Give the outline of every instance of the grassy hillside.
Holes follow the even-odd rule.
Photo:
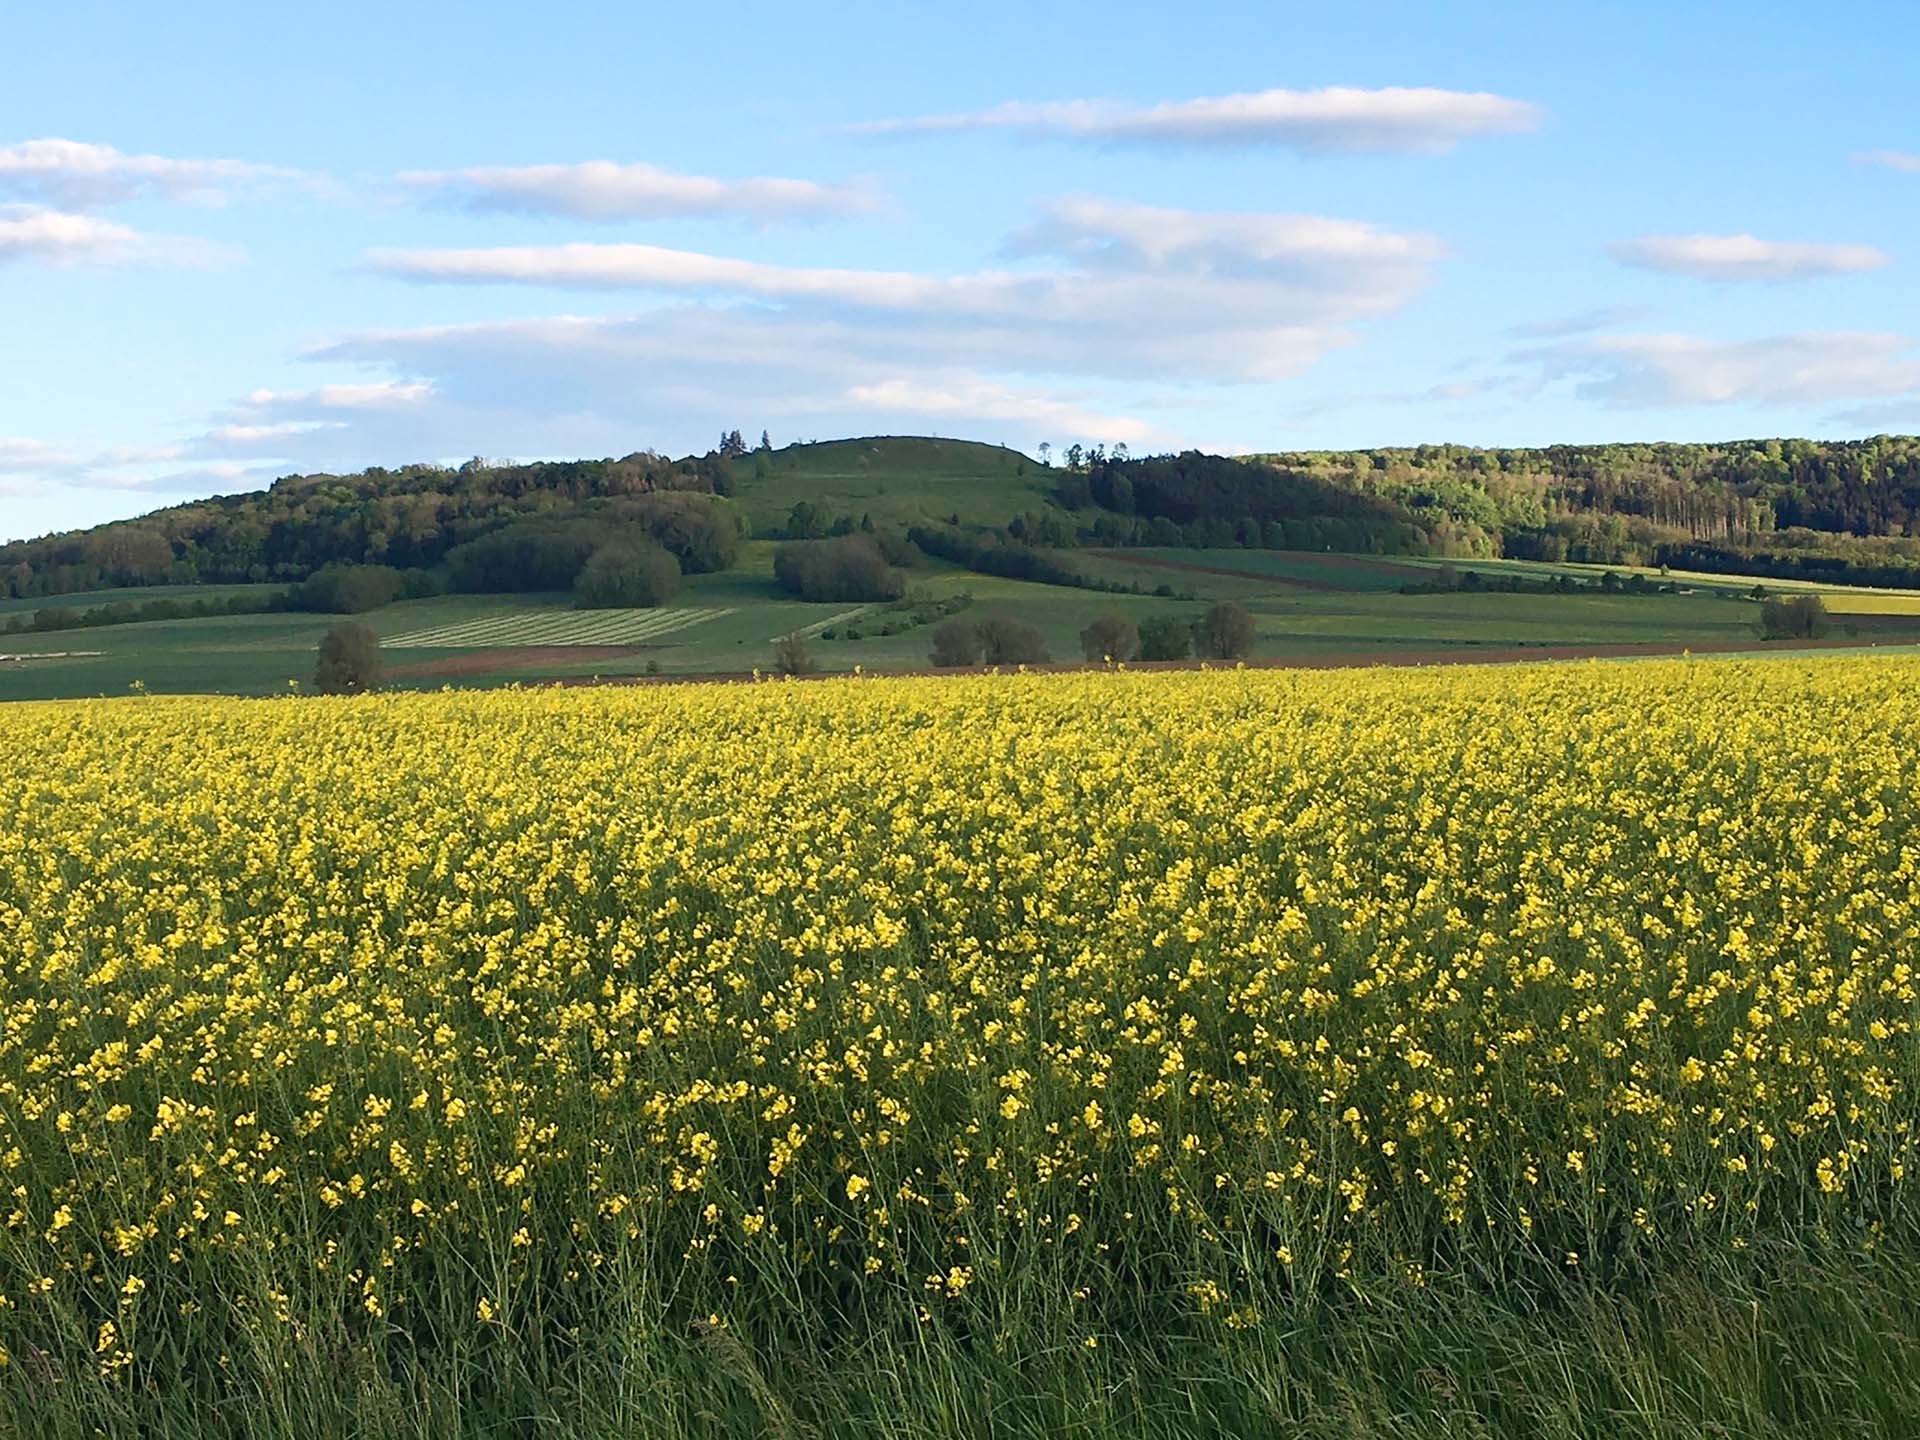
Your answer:
[[[578,532],[594,544],[635,507],[704,508],[745,519],[756,537],[720,572],[693,574],[660,611],[576,612],[562,588],[523,594],[460,594],[398,602],[361,617],[382,636],[391,685],[418,688],[648,675],[735,674],[770,665],[777,636],[807,633],[816,665],[826,671],[910,669],[927,663],[932,627],[886,605],[803,604],[775,583],[772,556],[797,507],[810,507],[817,531],[866,521],[886,532],[922,527],[923,542],[951,558],[916,565],[907,578],[912,596],[936,602],[971,596],[973,617],[1004,610],[1041,631],[1054,661],[1079,659],[1078,631],[1099,615],[1197,617],[1218,600],[1239,601],[1256,617],[1255,661],[1320,663],[1535,654],[1550,648],[1758,646],[1752,575],[1642,569],[1570,558],[1482,559],[1321,544],[1321,534],[1368,534],[1396,513],[1378,496],[1347,506],[1325,477],[1298,484],[1222,458],[1187,454],[1069,474],[1001,446],[926,437],[869,437],[679,462],[652,458],[290,479],[261,494],[200,503],[49,547],[76,576],[95,560],[138,567],[143,557],[272,554],[273,584],[140,585],[0,600],[0,622],[44,606],[83,608],[118,600],[271,595],[307,559],[352,542],[394,558],[410,545],[425,579],[460,585],[461,555],[527,531]],[[338,617],[278,611],[0,636],[0,700],[166,691],[275,694],[311,678],[317,642]],[[1920,591],[1827,588],[1839,638],[1895,645],[1920,641]],[[993,541],[996,530],[1006,549],[934,546],[931,533]],[[1471,592],[1440,589],[1442,565],[1476,572]],[[1235,525],[1205,511],[1240,507],[1257,520]],[[1050,568],[1004,566],[1008,555],[1043,559]],[[1768,589],[1815,588],[1816,581],[1768,580]],[[546,572],[515,568],[521,583]],[[1545,589],[1561,576],[1577,589]]]
[[[1007,447],[964,440],[923,437],[870,437],[799,445],[750,454],[729,463],[734,500],[745,510],[757,535],[780,532],[795,504],[811,503],[829,516],[871,516],[876,524],[911,524],[960,518],[966,524],[1001,524],[1016,514],[1048,504],[1057,475]]]
[[[1486,576],[1575,574],[1589,587],[1569,593],[1485,591],[1405,594],[1400,585],[1436,573],[1438,562],[1294,552],[1139,549],[1078,552],[1074,563],[1103,579],[1170,593],[1118,594],[983,575],[935,562],[911,572],[912,593],[929,598],[971,595],[970,616],[1006,611],[1041,630],[1054,661],[1079,659],[1078,631],[1099,615],[1199,617],[1213,602],[1235,600],[1253,612],[1257,626],[1254,662],[1333,663],[1446,658],[1510,658],[1564,649],[1651,646],[1760,650],[1750,581],[1711,576],[1677,594],[1601,593],[1588,567],[1518,562],[1477,566]],[[809,633],[812,658],[823,671],[914,669],[926,665],[933,631],[880,604],[804,604],[783,593],[771,576],[772,542],[750,543],[734,570],[690,578],[668,606],[650,612],[575,611],[565,593],[455,596],[395,603],[359,618],[380,633],[391,687],[418,689],[657,675],[737,674],[769,666],[774,639],[795,630]],[[275,612],[0,637],[0,700],[159,692],[281,693],[311,678],[318,640],[339,617]],[[1840,638],[1898,646],[1920,641],[1920,593],[1829,592]]]

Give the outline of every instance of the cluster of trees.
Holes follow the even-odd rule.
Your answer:
[[[1879,437],[1859,442],[1761,441],[1721,445],[1563,446],[1537,450],[1495,450],[1448,446],[1350,452],[1294,452],[1236,460],[1194,452],[1134,459],[1096,449],[1060,477],[1055,497],[1075,518],[1022,517],[1036,543],[1303,549],[1642,565],[1669,564],[1725,573],[1747,572],[1887,585],[1920,584],[1920,439]]]
[[[737,428],[722,434],[718,446],[711,454],[723,460],[735,460],[748,454],[748,446],[741,431]],[[763,429],[758,445],[753,448],[759,453],[771,452],[772,448],[769,433]]]
[[[1563,574],[1550,577],[1535,578],[1516,573],[1483,574],[1473,569],[1461,570],[1449,563],[1440,567],[1430,580],[1409,583],[1400,587],[1400,593],[1412,595],[1464,592],[1515,593],[1568,593],[1580,590],[1596,589],[1609,594],[1678,594],[1681,586],[1670,580],[1656,582],[1638,571],[1624,577],[1610,570],[1592,582]]]
[[[944,621],[933,630],[929,661],[936,667],[964,667],[982,665],[1011,665],[1044,663],[1050,658],[1045,637],[1037,628],[1006,612],[995,612],[979,617],[960,616]]]
[[[1920,585],[1920,438],[1885,436],[1846,442],[1774,440],[1708,445],[1560,446],[1529,450],[1437,446],[1345,452],[1296,452],[1239,459],[1194,452],[1134,458],[1122,447],[1067,448],[1054,495],[1060,507],[1018,516],[961,562],[1050,583],[1073,583],[1045,552],[1081,545],[1251,547],[1655,565],[1881,585]],[[744,527],[715,520],[748,442],[733,429],[709,455],[673,460],[649,451],[612,459],[513,465],[476,459],[456,468],[423,464],[342,475],[288,476],[264,491],[191,502],[127,522],[0,546],[0,597],[40,598],[103,588],[171,584],[305,581],[327,567],[382,567],[405,575],[444,570],[456,589],[558,589],[570,586],[603,541],[648,539],[673,555],[683,573],[723,568]],[[843,539],[875,528],[802,502],[786,526],[794,540]]]
[[[356,614],[378,609],[401,598],[416,599],[444,593],[447,587],[444,578],[436,572],[420,570],[404,571],[382,565],[332,564],[315,571],[307,580],[289,590],[289,608],[321,613]]]
[[[904,568],[913,558],[898,538],[857,532],[830,539],[797,541],[781,545],[773,557],[776,582],[798,599],[817,602],[897,601],[907,590]]]
[[[935,623],[969,608],[973,603],[972,594],[964,591],[938,597],[910,591],[905,597],[855,621],[826,627],[818,636],[823,640],[858,640],[874,636],[886,637],[901,634],[918,627]]]
[[[1233,661],[1250,656],[1256,635],[1255,617],[1242,605],[1228,601],[1214,606],[1196,620],[1177,614],[1158,614],[1137,623],[1119,613],[1097,616],[1078,635],[1084,658],[1095,663],[1184,660],[1194,656]],[[946,620],[934,629],[929,660],[936,667],[1045,663],[1050,658],[1045,637],[1037,628],[1006,612],[991,612],[980,617],[962,616]]]
[[[296,608],[286,591],[274,591],[266,594],[246,593],[229,596],[207,596],[188,599],[158,598],[139,601],[116,601],[90,607],[51,606],[9,615],[0,625],[0,633],[42,633],[134,623],[273,612]]]
[[[1818,639],[1826,637],[1832,631],[1831,618],[1821,597],[1812,593],[1792,596],[1768,598],[1762,602],[1760,629],[1764,639]]]
[[[1162,661],[1182,660],[1197,655],[1208,659],[1239,660],[1251,654],[1256,634],[1255,617],[1243,606],[1233,601],[1215,605],[1196,621],[1172,614],[1154,615],[1137,624],[1121,615],[1100,615],[1079,633],[1083,657],[1093,662]]]
[[[329,564],[380,564],[403,570],[439,568],[454,549],[515,521],[568,516],[604,503],[646,496],[725,496],[731,489],[728,467],[714,455],[673,460],[649,451],[616,459],[500,466],[477,460],[456,468],[420,464],[395,470],[376,467],[351,475],[288,476],[266,490],[197,501],[92,529],[0,545],[0,597],[35,598],[106,588],[171,584],[300,581]]]

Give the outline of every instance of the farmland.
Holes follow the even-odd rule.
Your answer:
[[[1117,593],[982,575],[939,562],[908,573],[912,592],[936,600],[965,593],[978,613],[1011,612],[1039,629],[1056,661],[1079,657],[1078,631],[1099,615],[1197,617],[1218,600],[1244,603],[1256,617],[1256,662],[1359,663],[1624,646],[1744,649],[1759,646],[1751,580],[1724,576],[1684,582],[1684,593],[1603,593],[1600,567],[1477,561],[1490,581],[1512,575],[1534,583],[1564,575],[1582,585],[1577,591],[1401,593],[1440,574],[1439,562],[1285,551],[1140,549],[1077,552],[1074,563],[1093,579],[1171,595]],[[656,611],[578,611],[566,594],[468,595],[401,601],[361,617],[384,638],[390,684],[406,689],[634,676],[740,674],[768,666],[773,639],[796,629],[809,636],[814,662],[825,671],[917,670],[928,662],[929,629],[888,625],[883,604],[803,603],[784,593],[771,577],[772,543],[751,542],[733,571],[692,577],[668,605]],[[307,683],[318,640],[335,619],[296,611],[159,621],[0,638],[0,653],[94,652],[0,665],[0,700],[122,695],[135,686],[150,692],[269,694]],[[1823,592],[1839,623],[1882,645],[1912,644],[1920,636],[1920,594],[1829,589]],[[207,587],[221,598],[266,596],[276,587]],[[144,597],[135,591],[69,597],[75,606]],[[191,598],[192,590],[161,588],[150,598]]]
[[[10,1194],[0,1255],[0,1428],[51,1434],[1212,1434],[1896,1435],[1920,1408],[1920,1210],[1914,1195],[1920,1000],[1920,660],[1862,656],[1424,671],[1131,673],[270,700],[144,698],[14,707],[0,795],[0,1162]]]

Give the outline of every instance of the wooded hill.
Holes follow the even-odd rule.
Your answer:
[[[659,504],[633,501],[677,492],[711,496],[763,536],[806,538],[874,522],[997,530],[1028,545],[1190,545],[1659,564],[1871,584],[1920,585],[1920,438],[1882,437],[1858,441],[1769,440],[1706,444],[1559,446],[1530,450],[1438,446],[1346,452],[1293,452],[1232,459],[1195,452],[1138,458],[1073,447],[1068,465],[1044,466],[1005,448],[950,440],[881,438],[672,459],[646,451],[615,460],[378,468],[351,475],[288,476],[263,491],[180,504],[134,520],[0,546],[0,595],[22,599],[123,586],[301,580],[328,564],[379,564],[416,572],[448,572],[486,536],[495,542],[464,559],[511,560],[506,533],[632,519],[660,526]]]

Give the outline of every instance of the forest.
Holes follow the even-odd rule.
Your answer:
[[[1859,441],[1759,440],[1709,444],[1619,444],[1506,450],[1443,445],[1356,451],[1301,451],[1232,458],[1194,451],[1141,457],[1073,445],[1055,468],[1054,505],[1005,518],[998,535],[1037,549],[1098,545],[1233,547],[1652,565],[1862,584],[1920,586],[1920,438],[1883,436]],[[708,454],[674,460],[647,450],[618,459],[369,469],[353,475],[287,476],[263,491],[190,502],[124,522],[0,546],[0,598],[34,598],[123,586],[303,581],[327,566],[376,565],[443,576],[457,588],[522,589],[552,577],[517,574],[530,546],[576,564],[601,523],[648,497],[650,531],[668,520],[659,497],[670,492],[726,498],[754,478],[744,447],[731,440]],[[735,542],[722,528],[705,534],[655,534],[689,572],[724,566]],[[782,538],[803,540],[827,531],[804,502]]]

